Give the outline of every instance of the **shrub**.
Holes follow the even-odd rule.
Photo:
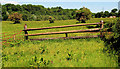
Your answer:
[[[54,23],[55,19],[54,17],[50,16],[49,15],[49,19],[50,23]]]
[[[120,54],[119,55],[120,51],[120,45],[119,47],[120,43],[120,17],[116,20],[118,21],[114,21],[114,23],[111,23],[107,26],[110,26],[107,31],[109,31],[113,33],[111,34],[107,33],[106,35],[105,33],[105,38],[102,39],[105,41],[105,42],[108,49],[109,50],[112,52],[115,50],[119,56]]]
[[[22,19],[22,14],[17,13],[19,12],[14,12],[16,13],[11,13],[13,14],[9,15],[8,19],[9,19],[15,23],[13,24],[19,23],[20,23],[20,22]]]
[[[79,22],[82,21],[80,22],[85,23],[86,20],[90,19],[92,15],[91,11],[87,8],[84,7],[82,8],[81,9],[76,11],[76,18]]]

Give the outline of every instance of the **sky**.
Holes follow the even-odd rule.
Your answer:
[[[1,0],[1,3],[3,1],[16,2],[118,2],[120,0]]]
[[[18,4],[22,5],[23,4],[27,4],[42,5],[46,7],[46,8],[51,7],[55,7],[60,6],[65,9],[79,9],[84,6],[85,7],[89,8],[92,12],[97,13],[95,12],[105,11],[109,11],[109,13],[112,9],[117,8],[118,8],[118,3],[120,0],[0,0],[0,3],[4,4],[9,3],[16,4],[14,5]]]

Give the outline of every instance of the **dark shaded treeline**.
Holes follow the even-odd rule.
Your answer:
[[[106,11],[104,12],[102,11],[95,14],[94,14],[96,18],[104,17],[102,18],[113,16],[119,17],[120,15],[120,10],[119,10],[115,8],[111,10],[111,12]]]
[[[24,21],[35,21],[48,20],[49,18],[49,16],[53,16],[56,20],[62,20],[75,19],[76,17],[76,10],[79,10],[77,9],[63,9],[62,7],[58,7],[46,8],[44,6],[40,5],[35,5],[29,4],[25,5],[27,4],[20,5],[8,4],[4,4],[6,5],[2,5],[2,20],[7,21],[5,20],[9,20],[8,18],[9,14],[11,14],[13,12],[17,12],[23,15],[22,18]],[[117,16],[120,15],[120,10],[118,14],[117,12],[119,10],[115,9],[112,9],[110,13],[107,11],[103,12],[93,13],[92,15],[93,19],[94,17],[97,18],[104,17],[115,16],[119,17]]]

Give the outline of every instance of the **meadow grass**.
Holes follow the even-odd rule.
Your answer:
[[[22,30],[24,29],[24,25],[27,24],[28,28],[35,28],[48,27],[56,26],[69,25],[76,24],[76,22],[78,21],[74,20],[58,20],[56,21],[54,22],[56,23],[49,23],[49,21],[23,21],[19,24],[13,24],[13,22],[9,21],[2,21],[2,32],[11,32],[15,31]],[[100,20],[106,21],[110,21],[111,22],[115,20],[115,18],[94,18],[85,22],[88,23],[96,23],[100,22]],[[81,30],[81,25],[80,27],[69,27],[68,30],[70,28],[70,30],[73,29],[80,28]],[[64,29],[60,29],[62,30],[67,30],[66,28],[62,28]],[[85,27],[84,25],[82,28],[84,29]],[[56,30],[58,31],[60,28]],[[53,31],[55,31],[56,29],[54,30],[53,28]],[[81,24],[79,23],[77,23],[77,24]]]
[[[21,42],[20,45],[15,45],[11,47],[12,46],[7,47],[4,49],[3,50],[3,66],[6,67],[22,67],[39,66],[56,67],[117,67],[118,65],[115,56],[103,52],[104,46],[104,42],[99,39],[101,38],[92,38],[90,39],[81,39],[73,40],[75,39],[65,40],[60,39],[56,40],[52,40],[38,41],[31,41]]]
[[[2,33],[4,33],[4,32],[8,34],[9,35],[13,35],[14,33],[18,33],[16,32],[24,29],[24,25],[27,24],[28,28],[36,28],[49,27],[56,26],[71,25],[76,24],[76,23],[78,21],[74,20],[58,20],[56,21],[54,22],[56,23],[49,23],[49,21],[23,21],[19,24],[13,24],[13,22],[9,21],[2,21]],[[77,26],[79,27],[74,27],[60,28],[50,29],[42,30],[30,31],[27,33],[31,34],[38,33],[53,32],[64,31],[79,30],[84,29],[88,29],[88,26]],[[100,22],[100,20],[108,21],[112,21],[116,19],[111,18],[113,19],[107,18],[94,18],[85,22],[90,23],[96,23]],[[55,35],[47,35],[37,36],[31,37],[30,35],[30,38],[43,38],[47,37],[45,38],[50,37],[65,37],[65,34],[59,34]],[[95,34],[91,34],[87,33],[88,34],[80,33],[71,33],[68,35],[72,36],[76,36],[89,35],[93,35]],[[22,32],[21,35],[24,35],[24,32]],[[93,26],[92,24],[93,27],[97,25],[95,25]],[[77,23],[78,24],[79,24],[81,23]]]
[[[60,39],[54,40],[36,41],[23,41],[21,40],[17,42],[19,43],[14,42],[9,45],[10,46],[2,45],[4,46],[2,55],[3,65],[5,67],[25,67],[36,66],[59,67],[117,67],[118,65],[117,58],[118,57],[111,54],[103,52],[105,48],[104,42],[99,38],[91,38],[87,39],[81,39],[73,40],[75,39],[66,40]],[[28,26],[28,28],[36,28],[47,27],[56,26],[69,25],[76,24],[77,21],[75,20],[57,20],[59,21],[55,21],[55,23],[49,23],[49,21],[22,21],[21,24],[11,24],[14,22],[8,21],[2,21],[2,32],[5,33],[7,32],[8,35],[16,33],[16,31],[19,31],[24,29],[24,25],[27,24]],[[74,27],[64,28],[52,29],[36,31],[31,31],[28,33],[41,33],[46,32],[65,31],[75,30],[86,29],[90,29],[86,26],[82,26],[78,27]],[[44,35],[32,37],[28,37],[31,38],[41,38],[60,37],[65,37],[65,34],[58,34],[56,35]],[[100,18],[93,18],[95,19],[88,20],[87,23],[95,23],[101,21],[99,20],[110,21],[114,20],[116,19]],[[81,36],[90,35],[97,35],[100,33],[96,34],[80,33],[71,33],[67,36],[78,36],[83,35]],[[24,32],[22,32],[21,35],[24,35]]]

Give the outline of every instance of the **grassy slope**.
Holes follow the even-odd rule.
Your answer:
[[[106,66],[109,67],[116,67],[118,64],[116,62],[117,59],[113,56],[110,57],[108,53],[103,53],[104,46],[104,42],[102,41],[98,38],[91,38],[93,39],[89,39],[67,40],[51,40],[41,41],[27,42],[23,42],[19,44],[21,45],[15,45],[14,47],[10,47],[10,46],[3,49],[3,53],[4,57],[3,58],[3,62],[4,66],[17,67],[15,66],[20,67],[18,66],[25,67],[23,66],[27,67],[31,65],[36,66],[41,65],[39,66],[44,66],[46,65],[42,63],[44,63],[46,59],[46,63],[50,63],[49,64],[45,66],[60,66],[64,67],[65,65],[66,67],[70,66],[70,67],[74,66],[87,67],[85,66],[94,67]],[[47,21],[23,21],[22,24],[10,24],[13,22],[7,21],[3,21],[2,26],[2,31],[5,32],[9,32],[9,34],[13,33],[15,33],[11,31],[22,30],[25,23],[26,24],[27,24],[29,29],[30,28],[47,27],[54,26],[74,24],[76,23],[76,20],[67,20],[63,21],[56,21],[56,22],[51,24]],[[84,29],[88,28],[84,26],[82,27],[75,27],[67,28],[57,29],[49,30],[37,31],[33,33],[42,32],[58,31],[67,30],[75,30]],[[101,20],[114,20],[112,19],[92,19],[89,21],[86,22],[89,23],[95,23],[100,21]],[[52,37],[64,36],[66,35],[55,35]],[[37,61],[32,61],[32,59],[35,60],[35,56],[37,57]],[[78,34],[69,34],[72,36],[76,36]],[[42,59],[43,57],[43,61],[40,61],[41,57]],[[28,33],[32,33],[34,32],[30,32]],[[43,37],[42,35],[41,37]],[[45,35],[44,37],[46,37]],[[49,35],[48,37],[50,37]],[[70,55],[72,56],[69,56]],[[69,59],[71,60],[68,60]]]

